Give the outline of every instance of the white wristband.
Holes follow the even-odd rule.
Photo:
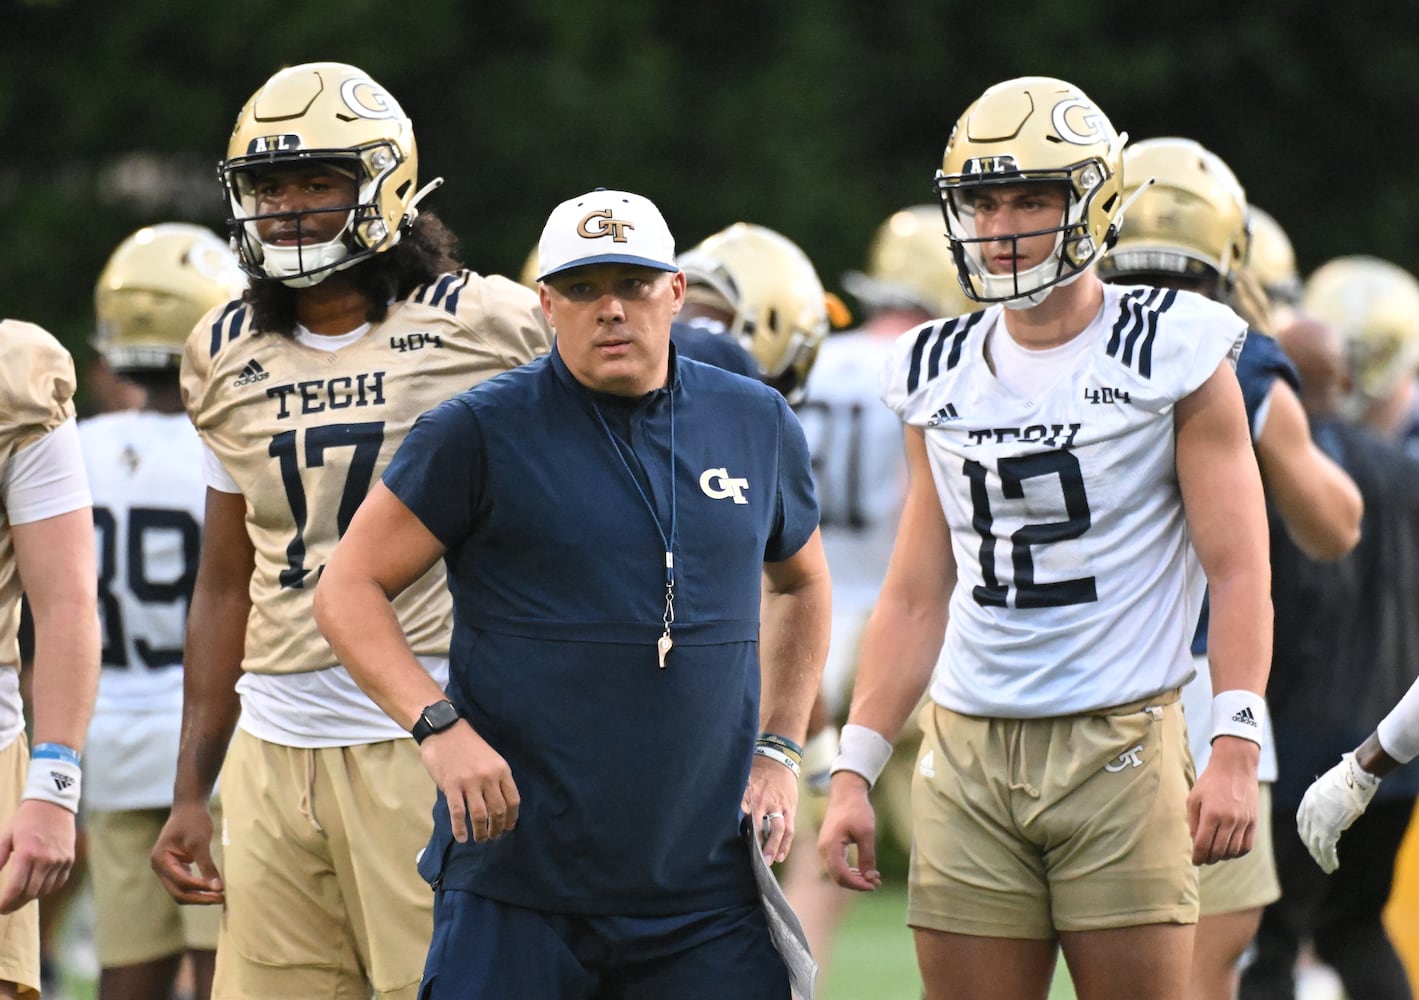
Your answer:
[[[842,727],[838,754],[830,769],[830,775],[844,770],[856,773],[865,779],[870,787],[874,785],[892,754],[892,744],[879,733],[867,727],[853,724],[847,724]]]
[[[1267,711],[1266,701],[1262,695],[1243,689],[1234,689],[1217,693],[1212,700],[1212,739],[1222,736],[1234,736],[1249,740],[1260,745]]]
[[[71,760],[46,757],[34,759],[30,761],[23,799],[35,799],[49,802],[78,813],[81,789],[81,767]]]
[[[764,757],[778,762],[790,770],[796,777],[800,775],[800,764],[789,755],[774,747],[759,743],[753,751],[754,755]]]

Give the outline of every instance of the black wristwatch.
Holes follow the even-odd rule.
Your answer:
[[[411,729],[411,733],[416,743],[421,744],[429,736],[446,730],[454,725],[460,717],[453,704],[446,699],[433,703],[425,708]]]

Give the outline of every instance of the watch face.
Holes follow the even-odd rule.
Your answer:
[[[448,701],[441,701],[426,708],[424,718],[432,731],[437,732],[447,728],[455,723],[459,717],[456,708]]]

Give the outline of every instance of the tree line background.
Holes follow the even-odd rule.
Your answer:
[[[720,0],[716,2],[531,0],[249,0],[241,4],[173,4],[167,0],[0,0],[0,315],[40,322],[85,358],[95,280],[114,245],[140,225],[181,219],[224,231],[225,207],[214,175],[238,109],[270,74],[285,65],[322,59],[356,63],[390,89],[416,124],[422,182],[441,174],[447,183],[426,201],[461,235],[464,260],[477,271],[517,274],[555,203],[598,185],[639,191],[658,201],[683,249],[735,220],[777,228],[808,251],[829,289],[839,290],[842,271],[862,266],[873,231],[893,210],[932,199],[932,178],[954,119],[988,84],[1023,74],[1055,75],[1080,85],[1134,140],[1169,134],[1197,139],[1232,165],[1254,201],[1277,217],[1293,238],[1303,274],[1340,253],[1371,253],[1419,271],[1414,155],[1419,107],[1419,4],[1389,0],[1353,7],[1274,0],[1139,4],[1110,0],[1028,0],[1006,7],[948,0]]]

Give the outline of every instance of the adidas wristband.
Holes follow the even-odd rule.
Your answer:
[[[1264,696],[1241,688],[1219,692],[1215,695],[1212,702],[1212,739],[1222,736],[1233,736],[1243,738],[1260,745],[1267,709]]]
[[[856,773],[867,781],[869,788],[873,786],[890,758],[893,748],[891,743],[879,733],[867,727],[853,724],[847,724],[842,727],[838,754],[830,769],[830,775],[844,770]]]
[[[79,754],[75,750],[61,744],[42,743],[35,745],[30,762],[22,799],[35,799],[50,802],[77,813],[80,801],[82,776]]]

